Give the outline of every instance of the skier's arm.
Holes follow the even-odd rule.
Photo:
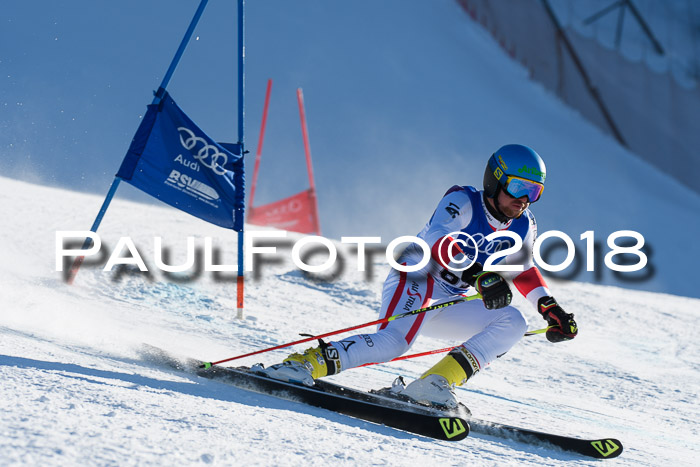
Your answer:
[[[574,315],[566,312],[561,308],[552,295],[538,268],[534,264],[532,253],[537,233],[536,224],[532,216],[529,231],[523,240],[523,247],[519,252],[504,259],[505,264],[522,264],[525,271],[518,273],[513,273],[512,282],[521,294],[532,303],[540,314],[552,328],[547,331],[546,336],[550,342],[559,342],[573,339],[577,334],[577,324],[574,319]]]
[[[458,261],[463,253],[458,243],[447,234],[459,231],[468,225],[472,219],[473,211],[470,199],[466,192],[460,187],[453,187],[440,201],[429,223],[429,227],[423,234],[424,239],[431,249],[431,258],[444,269],[451,265],[450,255]]]
[[[522,248],[517,252],[504,258],[503,263],[507,265],[523,265],[523,271],[511,272],[502,272],[501,275],[510,280],[519,292],[537,309],[539,299],[552,295],[546,283],[539,270],[534,263],[532,253],[537,235],[537,226],[533,216],[530,215],[530,225],[528,231],[523,239]]]

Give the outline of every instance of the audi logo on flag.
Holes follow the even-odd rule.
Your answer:
[[[180,135],[180,140],[182,145],[185,149],[189,150],[193,157],[199,161],[203,166],[208,168],[218,175],[223,175],[227,172],[223,167],[228,161],[227,155],[219,151],[217,147],[208,143],[205,139],[197,136],[189,129],[185,127],[179,127],[178,131]],[[200,142],[202,146],[196,153],[195,148]],[[224,162],[219,162],[221,158]]]

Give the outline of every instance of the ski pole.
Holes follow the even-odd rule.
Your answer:
[[[392,362],[397,361],[429,355],[446,352],[450,351],[455,348],[454,346],[450,347],[429,351],[408,355],[400,356],[393,359],[389,361],[383,363],[388,363]],[[372,363],[367,363],[359,366],[361,367],[375,365],[383,362],[370,362]]]
[[[268,348],[214,362],[206,362],[199,366],[199,368],[210,368],[211,366],[275,350],[307,342],[342,333],[351,331],[362,328],[389,322],[406,317],[415,315],[443,308],[463,302],[481,298],[480,294],[466,297],[459,297],[449,301],[414,310],[397,315],[395,315],[366,323],[310,337]]]
[[[524,336],[528,336],[545,333],[546,332],[550,329],[556,327],[558,327],[558,325],[551,325],[541,329],[536,330],[532,330],[525,333]]]
[[[424,356],[436,354],[451,351],[458,346],[449,347],[428,351],[413,354],[397,357],[393,359],[382,363],[388,363],[408,359]],[[524,336],[530,336],[540,334],[555,326],[549,326],[546,328],[529,331],[524,334]],[[378,364],[383,362],[373,362],[360,365],[360,367],[369,366]]]

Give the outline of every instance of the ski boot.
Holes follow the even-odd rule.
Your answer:
[[[460,346],[454,349],[446,356],[426,372],[418,379],[410,383],[400,394],[419,404],[431,406],[445,407],[451,409],[456,409],[459,405],[453,386],[461,386],[472,376],[479,371],[479,364],[475,357],[465,348]]]
[[[320,341],[320,346],[307,349],[303,354],[295,353],[286,358],[282,363],[273,365],[267,368],[261,364],[257,364],[251,367],[251,371],[262,374],[274,379],[295,383],[299,383],[309,386],[313,386],[315,379],[339,373],[341,366],[337,350],[331,345]]]

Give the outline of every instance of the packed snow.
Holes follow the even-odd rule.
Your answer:
[[[299,339],[298,333],[319,333],[376,320],[382,280],[389,270],[383,255],[373,256],[367,272],[359,272],[353,252],[336,243],[347,265],[332,278],[309,277],[292,264],[287,247],[257,263],[258,271],[247,276],[245,318],[235,318],[235,281],[218,282],[207,272],[194,281],[167,281],[153,266],[153,237],[160,235],[173,250],[172,265],[183,261],[186,237],[210,237],[224,252],[222,263],[235,263],[235,233],[204,224],[174,209],[115,200],[100,230],[106,249],[122,236],[130,236],[152,272],[151,278],[131,270],[120,274],[87,264],[70,287],[55,270],[55,231],[73,229],[76,220],[90,217],[102,198],[0,178],[0,203],[6,224],[0,233],[4,259],[0,268],[2,291],[0,322],[0,372],[3,383],[0,401],[0,465],[164,465],[209,463],[223,465],[308,465],[313,463],[415,465],[546,465],[564,462],[589,466],[591,460],[555,449],[475,434],[459,443],[441,442],[319,409],[254,393],[158,366],[143,356],[142,344],[154,345],[178,355],[213,361]],[[697,394],[700,354],[692,325],[698,319],[699,299],[572,282],[551,284],[563,307],[576,314],[581,334],[570,343],[550,344],[541,336],[527,337],[457,393],[479,418],[580,437],[617,437],[626,449],[611,465],[691,465],[699,453]],[[414,379],[441,356],[433,356],[348,371],[332,378],[335,382],[365,389],[387,386],[399,374]],[[277,362],[288,353],[284,349],[237,362],[244,364]],[[444,348],[456,342],[421,338],[412,351]],[[516,296],[534,329],[545,324],[523,299]],[[289,233],[290,243],[301,237]]]

